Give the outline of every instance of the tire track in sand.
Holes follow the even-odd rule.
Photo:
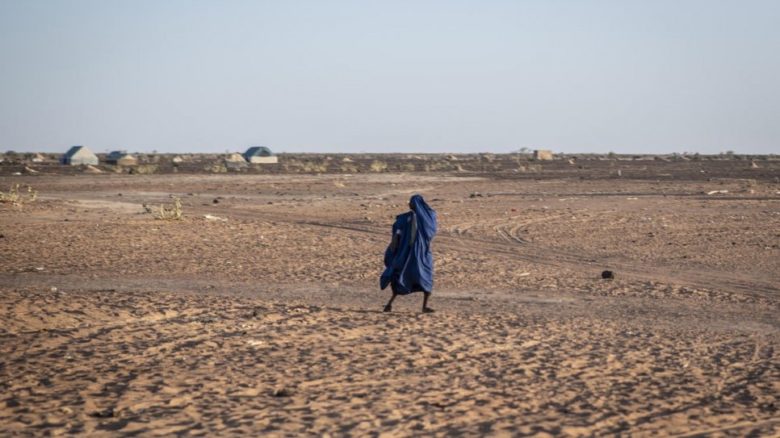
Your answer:
[[[554,268],[564,268],[580,271],[587,270],[597,272],[607,267],[620,272],[622,276],[648,281],[672,283],[703,288],[753,297],[775,300],[780,296],[780,289],[774,283],[757,280],[748,276],[736,273],[707,269],[696,270],[632,262],[623,260],[601,259],[588,254],[578,254],[542,246],[513,236],[512,230],[499,230],[499,239],[493,239],[443,232],[436,236],[436,245],[455,251],[474,252],[513,259]],[[226,216],[243,219],[283,222],[303,226],[327,228],[386,237],[388,231],[383,227],[364,222],[344,221],[336,223],[324,218],[310,217],[306,219],[293,218],[290,214],[262,212],[245,208],[232,207],[223,213]]]

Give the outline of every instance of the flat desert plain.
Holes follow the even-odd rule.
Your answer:
[[[38,190],[38,199],[20,206],[0,203],[0,429],[6,435],[303,435],[408,436],[493,435],[778,436],[780,429],[780,163],[766,162],[754,177],[745,162],[727,164],[741,169],[721,176],[708,163],[650,163],[656,175],[564,173],[541,171],[534,175],[514,173],[206,174],[130,175],[109,174],[1,176],[0,188],[18,183]],[[438,212],[440,231],[433,243],[436,285],[430,303],[437,313],[420,314],[421,294],[399,297],[391,314],[380,312],[390,293],[377,288],[392,223],[414,193],[421,193]],[[171,204],[174,196],[182,200],[183,220],[157,220],[141,206]],[[603,269],[615,272],[612,280],[601,279]]]

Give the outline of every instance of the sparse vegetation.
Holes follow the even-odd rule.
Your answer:
[[[13,184],[7,192],[0,191],[0,203],[9,204],[16,206],[22,206],[23,204],[36,201],[38,192],[28,185],[26,190],[21,189],[21,184]]]
[[[220,162],[215,162],[215,163],[205,166],[204,169],[205,170],[212,173],[225,173],[227,172],[227,168],[224,163]]]
[[[352,163],[350,159],[350,162],[345,162],[339,166],[342,173],[358,173],[359,171],[358,167],[353,163]]]
[[[387,170],[387,163],[378,160],[374,160],[371,164],[369,169],[373,172],[383,172]]]
[[[310,162],[308,161],[303,164],[303,171],[307,173],[322,173],[326,172],[328,167],[327,163]]]
[[[538,173],[542,171],[542,166],[539,164],[525,164],[525,165],[518,166],[517,171],[523,173]]]
[[[289,159],[284,161],[283,168],[285,171],[295,173],[325,173],[328,169],[328,160],[318,161],[311,159],[301,160]]]
[[[267,164],[236,162],[227,162],[221,154],[195,154],[183,156],[160,155],[159,164],[151,164],[152,158],[148,153],[139,157],[139,164],[134,165],[60,166],[52,155],[43,161],[12,161],[0,153],[0,172],[7,174],[50,174],[69,173],[77,170],[87,174],[114,173],[145,174],[174,174],[179,172],[198,174],[221,174],[237,172],[272,174],[342,174],[412,172],[498,172],[507,173],[534,172],[524,165],[547,160],[517,152],[509,154],[476,153],[468,154],[342,154],[336,155],[314,154],[288,154],[281,156],[278,163]],[[596,161],[605,161],[605,166],[617,166],[619,161],[646,161],[673,162],[692,161],[703,162],[727,160],[740,160],[749,165],[751,161],[778,161],[777,155],[771,156],[720,153],[711,155],[689,152],[671,153],[662,155],[646,154],[621,154],[617,151],[607,153],[567,155],[559,154],[552,159],[563,165],[576,158],[578,167]],[[544,165],[555,170],[556,163]],[[773,164],[761,168],[774,169]]]
[[[459,168],[461,166],[453,164],[449,162],[444,162],[432,161],[424,164],[424,171],[427,172],[448,171]]]
[[[144,164],[131,167],[129,173],[134,174],[153,174],[157,172],[159,166],[156,164]]]
[[[183,216],[183,212],[182,208],[181,199],[178,197],[173,197],[173,204],[169,206],[161,203],[159,210],[153,212],[155,218],[159,220],[181,220]],[[150,208],[145,205],[144,206],[147,212],[152,212]]]

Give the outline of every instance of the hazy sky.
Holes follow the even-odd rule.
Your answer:
[[[330,152],[391,151],[507,152],[524,147],[570,152],[701,152],[780,153],[780,1],[653,0],[375,1],[106,1],[0,0],[0,150],[33,151],[64,151],[69,145],[84,144],[98,152],[108,149],[179,152],[241,150],[250,145],[267,145],[276,151]]]

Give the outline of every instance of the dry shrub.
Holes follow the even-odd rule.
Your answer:
[[[371,163],[370,168],[371,172],[383,172],[387,170],[387,163],[386,163],[382,161],[375,160]]]
[[[220,162],[215,162],[211,164],[204,167],[204,171],[205,170],[212,173],[225,173],[227,172],[227,168],[224,163]]]
[[[129,173],[134,174],[143,174],[141,175],[149,174],[153,174],[157,172],[159,166],[156,164],[142,164],[135,166],[131,167]]]
[[[300,172],[303,166],[303,163],[295,159],[290,158],[290,159],[285,160],[282,165],[283,169],[287,172]]]
[[[15,184],[10,187],[8,192],[0,191],[0,203],[6,203],[15,206],[21,206],[26,203],[33,202],[37,199],[38,192],[28,185],[26,191],[21,189],[20,184]]]
[[[154,213],[155,219],[162,220],[181,220],[183,215],[181,199],[175,196],[173,199],[174,200],[173,204],[169,206],[161,204],[159,210]],[[152,210],[145,206],[144,206],[147,211]]]
[[[424,170],[427,172],[448,171],[459,168],[459,165],[453,165],[452,163],[448,162],[437,161],[433,161],[425,164]]]
[[[401,171],[408,172],[414,172],[416,171],[416,167],[414,163],[404,163],[399,166]]]
[[[351,159],[350,162],[344,162],[340,167],[340,171],[346,173],[356,173],[359,171],[357,166],[351,162]]]
[[[285,171],[295,173],[322,173],[326,172],[328,167],[327,163],[323,162],[309,161],[301,161],[293,159],[289,159],[284,161],[283,167]]]
[[[523,165],[519,166],[517,170],[520,172],[524,173],[528,172],[533,173],[537,173],[542,171],[542,166],[538,164],[526,164],[528,165]]]
[[[308,161],[310,162],[305,162],[303,167],[303,171],[307,173],[322,173],[326,172],[328,167],[327,163]]]

